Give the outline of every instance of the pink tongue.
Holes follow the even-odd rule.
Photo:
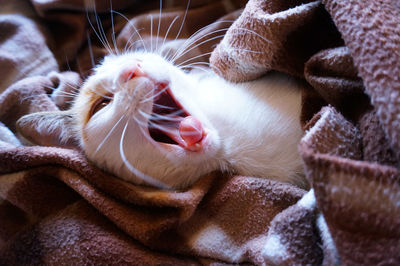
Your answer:
[[[200,121],[194,117],[192,116],[186,116],[180,123],[179,130],[179,134],[186,144],[189,147],[197,143],[203,139],[204,133],[202,125]]]

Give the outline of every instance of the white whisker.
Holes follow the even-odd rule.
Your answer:
[[[123,145],[127,128],[128,128],[129,123],[129,119],[125,125],[125,126],[121,135],[120,145],[119,150],[120,148],[120,154],[125,166],[127,167],[129,171],[131,171],[134,175],[148,183],[156,187],[163,189],[169,189],[171,188],[167,185],[143,173],[134,167],[129,161],[126,157]]]
[[[204,65],[208,67],[210,66],[210,63],[208,62],[195,62],[182,66],[180,66],[181,69],[188,68],[188,67],[191,68],[192,66],[199,65]]]
[[[186,39],[182,46],[183,47],[179,50],[183,50],[190,46],[191,44],[205,37],[213,34],[219,32],[223,31],[227,31],[229,28],[229,27],[218,29],[210,32],[203,35],[200,35],[198,39],[195,39],[200,32],[212,27],[216,25],[214,24],[228,23],[232,23],[235,21],[233,20],[218,20],[214,22],[203,27],[199,29]]]
[[[211,52],[206,52],[208,53],[204,53],[190,58],[176,65],[178,67],[179,67],[185,64],[185,63],[197,58],[199,58],[207,55],[211,55],[213,53]]]
[[[160,4],[158,5],[160,5],[159,12],[158,22],[157,35],[157,41],[159,37],[159,35],[161,22],[162,6],[162,0],[160,0]],[[158,40],[156,43],[156,47],[155,51],[158,51]]]
[[[202,36],[188,45],[187,46],[183,45],[182,48],[177,51],[174,55],[171,60],[174,62],[176,59],[186,54],[192,50],[203,44],[208,42],[225,36],[225,34],[218,35],[210,38],[199,43],[194,46],[191,47],[191,45],[200,40],[206,36],[219,32],[225,31],[225,32],[230,28],[226,28],[224,29],[220,29],[206,34]],[[239,28],[237,29],[242,30],[253,34],[260,38],[266,42],[271,43],[271,42],[259,34],[251,30],[243,28]],[[257,53],[262,53],[262,51],[254,51],[241,48],[237,50],[248,52]],[[245,33],[231,33],[230,35],[232,36],[237,35],[242,35]],[[190,46],[190,49],[186,49],[189,48]]]
[[[88,31],[86,31],[88,45],[89,53],[90,58],[93,69],[95,66],[95,64],[93,52],[92,48],[90,35]]]
[[[90,2],[93,4],[94,14],[98,28],[99,28],[99,32],[97,32],[89,17],[88,7],[87,9],[86,7],[86,16],[89,23],[89,24],[98,38],[99,40],[107,51],[111,54],[113,54],[112,50],[107,46],[106,41],[108,40],[104,40],[102,34],[101,36],[101,31],[99,26],[99,22],[96,10],[96,3],[93,1]],[[104,29],[103,32],[104,34]]]
[[[94,13],[98,29],[101,36],[103,36],[104,43],[105,43],[107,47],[105,48],[112,54],[114,54],[113,50],[110,45],[108,41],[107,37],[105,33],[104,28],[102,25],[102,23],[96,10],[96,6],[94,6]]]
[[[183,113],[183,111],[180,111],[180,112],[173,114],[162,115],[156,114],[153,113],[150,118],[151,121],[165,121],[178,122],[182,121],[183,117],[177,115],[180,113]]]
[[[97,153],[108,139],[111,135],[115,129],[119,124],[122,120],[124,118],[126,118],[126,115],[122,115],[120,118],[114,125],[103,140],[96,149],[94,153],[95,154]]]
[[[191,47],[191,48],[181,52],[180,54],[176,54],[178,55],[172,59],[172,60],[174,63],[176,59],[186,54],[194,49],[195,49],[201,45],[214,40],[220,38],[222,38],[226,35],[222,34],[220,35],[218,35],[210,38],[199,43],[194,46]]]
[[[182,53],[183,52],[196,42],[210,35],[221,32],[225,32],[230,28],[221,28],[223,29],[218,29],[211,32],[207,33],[203,35],[197,36],[195,35],[196,33],[189,37],[183,44],[181,48],[177,50],[173,57],[170,59],[173,61],[178,57],[182,56],[181,52]],[[207,27],[203,27],[201,30],[202,30]],[[224,36],[224,34],[220,35],[218,36]],[[196,39],[194,38],[199,37]],[[198,31],[200,32],[200,30]]]
[[[204,72],[209,74],[210,72],[211,71],[204,68],[205,67],[193,66],[191,66],[187,68],[190,68],[190,70],[194,70],[194,69],[203,71]],[[183,69],[186,67],[182,68]]]
[[[129,45],[129,47],[126,46],[130,43],[128,42],[127,42],[124,48],[124,51],[131,51],[131,48],[137,44],[139,42],[141,42],[141,40],[138,40],[134,42]]]
[[[164,47],[165,43],[165,42],[170,31],[172,27],[175,22],[179,17],[180,16],[176,16],[171,23],[167,30],[162,43],[161,48]]]
[[[190,0],[188,0],[188,1],[184,15],[181,25],[177,34],[175,38],[175,40],[177,40],[182,30],[184,23],[185,22],[188,11],[190,4]]]
[[[133,24],[126,16],[121,13],[117,11],[113,10],[113,13],[115,13],[119,15],[126,20],[129,25],[130,26],[134,28],[132,29],[134,29],[136,33],[139,37],[143,45],[143,47],[147,53],[147,49],[144,41],[142,37],[137,29]]]
[[[150,25],[150,52],[154,52],[153,47],[153,17],[150,13],[150,22],[151,20]]]
[[[153,104],[153,106],[163,109],[165,109],[170,110],[175,108],[163,105],[157,104]]]
[[[144,96],[144,100],[140,101],[140,103],[145,103],[152,100],[160,95],[166,91],[169,87],[167,85],[166,87],[151,96],[147,96],[152,93],[153,93],[153,90],[152,90]]]
[[[113,11],[112,0],[110,0],[110,10],[111,24],[112,36],[111,34],[113,44],[117,54],[120,54],[120,50],[119,52],[116,42],[115,33],[114,20]]]

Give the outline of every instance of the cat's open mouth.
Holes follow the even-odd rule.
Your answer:
[[[201,143],[206,134],[200,121],[185,110],[176,98],[166,84],[160,84],[154,94],[152,115],[149,121],[148,126],[150,135],[156,142],[178,145],[188,150],[195,151],[201,150]]]

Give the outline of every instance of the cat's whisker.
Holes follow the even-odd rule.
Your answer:
[[[143,48],[144,48],[146,52],[148,52],[147,48],[143,39],[138,30],[135,26],[126,16],[121,13],[117,11],[113,10],[113,13],[115,13],[119,15],[124,19],[127,21],[128,25],[132,27],[137,35],[138,35],[141,42],[142,42]],[[128,41],[127,43],[129,43]]]
[[[154,113],[150,116],[150,120],[153,121],[165,121],[178,122],[182,121],[183,117],[179,116],[179,114],[183,114],[185,113],[181,110],[176,112],[175,112],[171,114],[163,115],[156,114]]]
[[[190,66],[190,69],[186,71],[190,72],[192,70],[200,70],[206,73],[206,74],[210,73],[210,70],[207,69],[203,67],[194,66]],[[185,71],[184,68],[183,70]]]
[[[199,33],[202,31],[215,26],[217,24],[228,23],[232,23],[236,21],[234,20],[217,20],[199,29],[191,35],[188,39],[192,39],[197,36],[195,35]],[[218,31],[222,30],[229,29],[229,27],[224,27],[226,28],[217,29],[206,34],[207,35],[201,35],[204,36],[209,35]]]
[[[129,43],[128,41],[125,46],[124,51],[131,51],[132,47],[134,46],[139,42],[141,42],[141,40],[138,40],[134,42],[129,45],[129,47],[127,47],[127,43],[128,45]]]
[[[71,91],[61,91],[63,92],[71,94],[78,95],[79,93],[79,89],[80,91],[79,87],[75,87],[73,84],[66,83],[65,86],[67,86],[73,90]],[[58,88],[48,86],[44,86],[44,88],[49,90],[53,91],[53,92],[57,90]]]
[[[160,0],[159,9],[158,23],[157,34],[157,38],[156,47],[155,51],[158,51],[158,41],[160,29],[161,23],[162,7],[162,0]]]
[[[156,148],[160,151],[162,152],[165,157],[166,158],[176,165],[176,160],[174,160],[173,156],[159,143],[150,137],[148,130],[149,125],[141,121],[135,117],[133,117],[133,118],[139,126],[139,128],[142,134],[147,140],[150,143]]]
[[[113,50],[110,45],[108,41],[107,37],[105,33],[104,28],[98,14],[96,9],[96,5],[94,1],[94,13],[98,30],[99,30],[100,35],[102,35],[104,43],[106,44],[106,46],[105,48],[109,51],[111,51],[111,54],[114,54]]]
[[[196,65],[198,64],[194,65],[185,66],[181,68],[183,71],[190,72],[193,70],[198,70],[202,71],[206,74],[210,74],[210,68],[209,66],[203,67],[205,66],[198,66]]]
[[[203,53],[199,55],[192,57],[176,65],[178,67],[179,67],[190,61],[193,61],[191,60],[196,59],[207,55],[211,55],[213,53],[211,52],[206,52],[208,53]]]
[[[222,34],[210,38],[199,43],[194,46],[193,46],[189,49],[188,49],[183,52],[182,52],[176,56],[172,59],[172,62],[175,62],[176,60],[177,59],[200,46],[206,43],[214,40],[220,38],[222,38],[226,35]]]
[[[151,13],[150,15],[150,52],[154,52],[153,47],[153,17]]]
[[[94,15],[96,20],[96,21],[97,26],[100,36],[102,36],[102,41],[104,46],[110,54],[113,54],[113,52],[111,48],[105,35],[105,33],[99,18],[97,13],[96,10]]]
[[[188,1],[184,15],[181,25],[177,34],[175,38],[175,42],[177,40],[183,28],[183,26],[185,22],[187,15],[190,4],[190,0],[188,0]]]
[[[160,90],[155,94],[151,96],[153,98],[158,96],[164,92],[169,88],[169,85],[166,85],[165,87]],[[150,95],[155,91],[151,90],[142,97],[147,100],[149,96]]]
[[[200,40],[206,36],[220,32],[225,31],[225,32],[230,28],[224,28],[226,29],[221,29],[211,32],[200,37],[199,39],[195,40],[187,46],[183,45],[181,49],[177,50],[181,53],[175,53],[174,57],[171,59],[173,63],[178,58],[186,54],[192,50],[208,42],[225,36],[225,34],[218,35],[210,38],[199,43],[194,46],[191,47],[191,45]],[[238,30],[242,30],[251,33],[255,35],[263,40],[268,43],[272,43],[271,42],[259,34],[251,30],[243,28],[238,28]],[[241,48],[237,50],[248,52],[258,53],[262,53],[262,51],[254,51]],[[238,35],[242,35],[245,33],[231,33],[231,36]],[[190,49],[186,49],[189,48],[190,46]]]
[[[175,57],[177,52],[183,51],[185,49],[191,45],[191,43],[193,43],[205,37],[220,31],[226,31],[230,28],[228,27],[224,28],[215,30],[211,32],[205,34],[198,37],[197,35],[198,34],[202,31],[215,26],[215,24],[228,23],[232,23],[235,21],[233,20],[218,20],[214,22],[203,27],[199,29],[186,39],[183,44],[181,48],[177,50],[173,57]],[[195,39],[197,36],[198,38],[199,39]]]
[[[59,92],[58,95],[64,97],[70,98],[74,98],[78,96],[78,94],[69,93],[65,92]]]
[[[110,96],[97,91],[95,89],[91,89],[89,90],[101,97],[107,99],[112,100],[113,98],[113,96]]]
[[[161,125],[159,125],[150,121],[149,122],[149,126],[147,127],[160,130],[164,132],[167,132],[172,134],[175,133],[173,130]]]
[[[95,34],[98,38],[99,40],[107,51],[111,54],[113,54],[112,50],[108,47],[107,46],[101,35],[101,32],[97,32],[97,31],[94,26],[90,19],[89,14],[88,8],[86,8],[86,17],[88,22]],[[91,2],[93,5],[94,10],[95,14],[96,21],[98,26],[99,26],[98,21],[96,9],[96,5],[94,1],[91,1]]]
[[[125,126],[121,135],[120,144],[119,151],[120,149],[120,155],[122,160],[124,164],[128,169],[130,171],[137,177],[143,180],[147,183],[159,188],[164,189],[171,189],[169,186],[147,175],[140,171],[130,163],[126,156],[124,149],[124,141],[127,129],[129,125],[129,120],[128,120],[125,125]]]
[[[178,49],[174,55],[174,56],[170,59],[173,63],[175,59],[183,55],[182,53],[192,45],[198,41],[208,36],[221,32],[225,32],[230,28],[221,28],[223,29],[218,29],[200,36],[193,35],[186,40],[181,47],[181,48]],[[224,34],[222,34],[218,36],[224,36]],[[202,29],[205,28],[204,26]],[[199,37],[196,39],[194,38]]]
[[[19,99],[19,103],[21,104],[28,100],[32,99],[36,99],[38,96],[38,94],[33,94],[35,95],[30,95]]]
[[[72,72],[74,71],[71,69],[71,68],[67,54],[66,54],[64,50],[65,60],[65,62],[67,66],[67,69]],[[78,73],[81,75],[79,76],[82,76],[82,72]]]
[[[110,0],[110,9],[111,25],[111,29],[112,31],[111,36],[114,47],[115,50],[117,54],[120,54],[120,52],[117,46],[116,41],[115,35],[114,18],[113,14],[112,10],[113,12],[112,0]]]
[[[142,134],[147,140],[148,142],[153,144],[155,147],[160,148],[161,148],[161,145],[160,145],[150,137],[148,131],[147,132],[148,126],[148,124],[144,122],[139,120],[137,117],[132,117],[139,126],[139,128]]]
[[[93,69],[95,66],[95,62],[92,48],[90,35],[87,29],[86,33],[88,45],[89,54],[91,62]]]
[[[156,93],[150,96],[149,95],[154,92],[151,90],[150,92],[145,95],[144,100],[140,101],[140,103],[145,103],[151,101],[155,98],[157,97],[166,91],[169,87],[167,85],[166,87],[160,90]]]
[[[152,119],[154,118],[154,114],[150,115],[140,110],[139,109],[139,114],[143,116],[144,118],[148,120],[148,127],[152,128],[161,129],[165,132],[168,132],[173,133],[173,131],[162,125],[160,125],[154,122],[160,120],[165,121],[178,122],[182,121],[183,118],[181,117],[178,118],[177,116],[173,117],[166,117],[160,116],[163,118],[156,119]]]
[[[191,68],[193,66],[199,65],[203,65],[209,67],[210,67],[210,63],[208,62],[195,62],[188,64],[187,64],[179,67],[182,69],[187,68]]]
[[[167,30],[162,43],[161,48],[164,47],[165,43],[166,40],[171,29],[173,25],[179,17],[180,16],[176,16],[170,24]],[[156,49],[157,51],[159,50],[157,49]],[[166,58],[165,58],[166,60],[168,59]]]
[[[170,110],[175,108],[172,107],[163,105],[157,104],[154,103],[153,106],[163,109],[165,109]]]
[[[188,62],[197,58],[212,54],[212,52],[207,52],[193,57],[186,60],[176,65],[178,67],[182,69],[187,68],[192,68],[193,65],[205,65],[208,67],[210,67],[210,63],[208,62],[194,62],[189,64],[185,64]],[[255,51],[246,49],[238,48],[234,48],[230,49],[233,51],[237,50],[241,52],[258,53],[262,53],[262,51]]]
[[[66,91],[60,91],[58,92],[60,96],[67,98],[75,98],[79,93],[77,88],[72,86],[71,84],[68,84],[71,88],[75,90],[75,93],[74,91],[70,92]],[[37,94],[32,94],[34,95],[29,95],[20,99],[20,102],[23,102],[30,99],[36,98],[39,95]],[[49,93],[51,91],[52,94],[54,92],[58,89],[56,88],[47,86],[43,86],[46,91],[46,93]]]
[[[84,76],[81,65],[79,60],[76,60],[76,65],[78,69],[78,71],[81,77],[83,77]]]
[[[119,125],[122,120],[122,119],[126,118],[126,115],[122,115],[120,118],[113,126],[106,136],[98,146],[95,151],[94,154],[96,154],[101,148],[104,144],[109,138],[114,131],[117,126]]]
[[[166,158],[172,163],[177,166],[179,165],[179,161],[176,160],[176,158],[174,158],[172,154],[171,154],[159,143],[150,137],[148,130],[149,126],[149,125],[141,121],[135,117],[133,117],[133,118],[139,126],[140,131],[147,140],[150,143],[161,152],[164,156]]]
[[[271,41],[267,39],[258,33],[250,29],[244,28],[239,28],[241,27],[235,29],[238,30],[239,30],[247,32],[253,34],[261,39],[267,43],[271,43]],[[238,33],[232,33],[232,36],[237,35],[241,35]]]

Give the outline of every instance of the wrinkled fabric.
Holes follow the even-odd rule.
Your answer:
[[[384,264],[393,265],[398,264],[399,233],[397,224],[400,220],[398,204],[399,178],[398,136],[400,59],[400,6],[398,1],[343,1],[339,0],[309,1],[290,1],[290,8],[282,8],[283,1],[268,1],[254,0],[249,2],[241,16],[232,26],[211,56],[211,66],[225,78],[234,81],[253,80],[269,70],[278,70],[305,78],[313,89],[304,93],[301,121],[307,131],[298,147],[304,162],[306,175],[312,184],[318,208],[323,217],[331,236],[326,238],[321,232],[324,252],[323,264],[366,265]],[[268,51],[265,55],[251,54],[252,49]],[[253,36],[254,42],[247,42],[252,29],[260,35]],[[235,38],[237,31],[249,31],[249,33]],[[326,11],[333,20],[320,19]],[[302,29],[314,28],[311,32],[299,34]],[[335,249],[324,247],[328,242],[334,243]]]
[[[109,1],[52,0],[48,1],[2,1],[0,14],[0,265],[46,264],[145,265],[249,264],[264,265],[352,265],[399,264],[399,200],[398,97],[400,69],[400,5],[395,1],[294,1],[270,0],[192,1],[186,14],[187,1],[167,1],[159,19],[159,1],[112,1],[112,13]],[[307,192],[288,184],[261,178],[230,175],[218,172],[209,173],[185,191],[168,191],[128,183],[98,169],[79,149],[60,147],[43,139],[42,145],[34,145],[17,132],[15,123],[23,115],[40,111],[68,110],[82,83],[93,67],[109,52],[141,49],[155,50],[191,68],[210,64],[216,73],[233,82],[253,80],[271,71],[281,71],[305,80],[309,86],[303,93],[303,107],[299,120],[306,132],[298,147],[311,188]]]

